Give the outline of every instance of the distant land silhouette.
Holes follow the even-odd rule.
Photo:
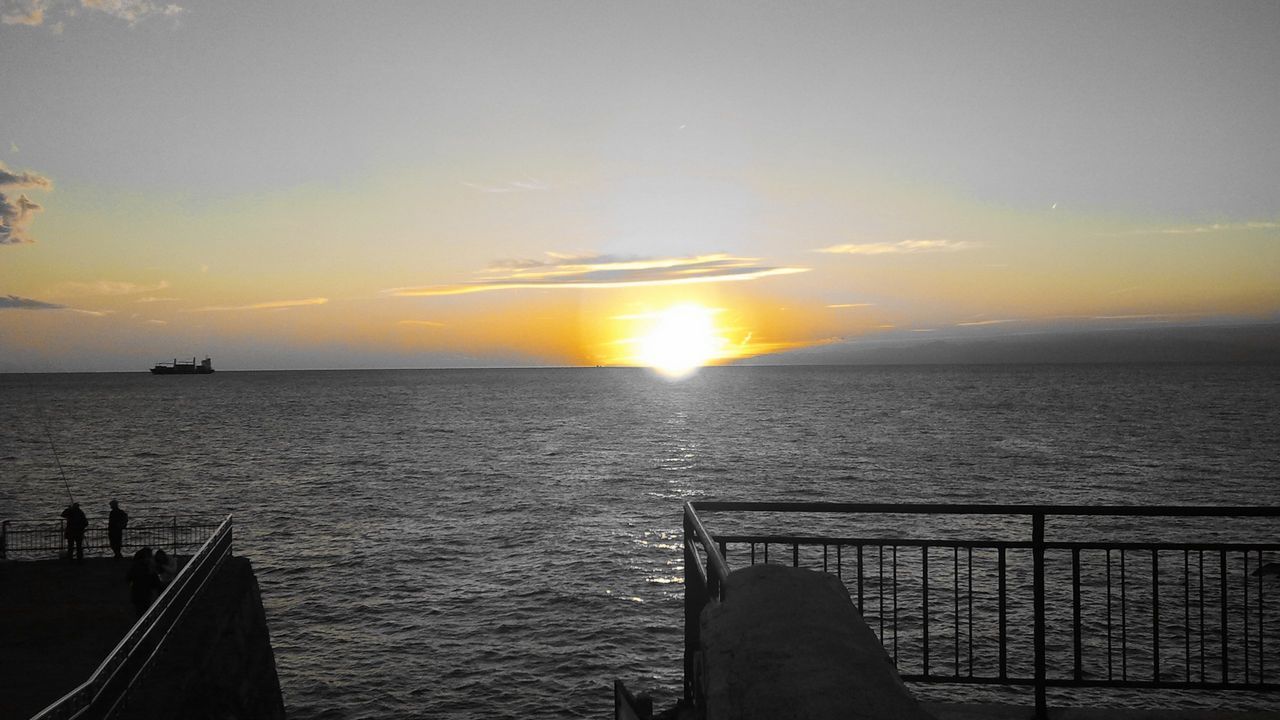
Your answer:
[[[755,359],[748,364],[1034,364],[1061,363],[1249,363],[1280,364],[1280,323],[1228,326],[1154,327],[1099,330],[1048,330],[980,337],[944,337],[860,339]]]

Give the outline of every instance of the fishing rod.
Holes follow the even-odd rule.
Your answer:
[[[37,394],[41,417],[45,432],[46,437],[58,468],[60,476],[64,484],[64,488],[71,504],[75,503],[74,495],[71,490],[55,444],[52,436],[45,406],[43,394],[34,383],[30,386]]]
[[[62,480],[70,502],[74,504],[75,500],[70,488],[58,453],[49,428],[47,417],[44,417],[44,422],[46,437],[48,441],[60,474]]]

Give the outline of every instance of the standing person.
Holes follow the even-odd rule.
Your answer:
[[[108,520],[108,533],[110,546],[116,559],[122,558],[122,548],[123,532],[128,522],[128,513],[119,508],[118,501],[113,499],[109,504],[111,508]]]
[[[68,544],[68,559],[70,559],[74,550],[76,563],[83,563],[83,543],[85,531],[88,526],[87,518],[77,502],[73,502],[60,514],[66,522],[64,533]]]

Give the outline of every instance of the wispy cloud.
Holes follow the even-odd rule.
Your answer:
[[[549,191],[551,186],[537,179],[526,178],[499,183],[489,183],[461,182],[464,186],[476,191],[484,193],[511,193]]]
[[[980,246],[977,243],[944,239],[910,239],[897,242],[885,242],[846,244],[834,245],[813,250],[817,252],[832,254],[874,255],[891,254],[909,254],[933,252],[948,252],[971,249]]]
[[[740,258],[725,254],[664,258],[637,258],[600,255],[578,256],[548,252],[548,260],[506,260],[495,263],[477,280],[460,284],[394,288],[383,291],[396,296],[438,296],[513,289],[593,289],[745,281],[767,277],[805,272],[809,268],[760,265],[758,258]]]
[[[1273,231],[1280,228],[1280,223],[1270,222],[1254,222],[1250,223],[1214,223],[1206,225],[1181,225],[1181,227],[1161,228],[1156,231],[1150,231],[1160,234],[1203,234],[1215,232],[1242,231]]]
[[[842,303],[838,304],[829,304],[825,307],[835,309],[856,308],[871,307],[875,305],[872,303]]]
[[[170,3],[159,3],[151,0],[57,0],[0,0],[0,21],[7,25],[21,25],[37,27],[54,17],[65,18],[77,15],[81,8],[106,15],[133,25],[153,17],[174,17],[184,12],[183,7]],[[62,19],[50,25],[56,34],[62,30]]]
[[[964,327],[984,326],[1021,322],[1017,319],[990,319],[988,320],[983,320],[962,322],[956,323],[957,326]]]
[[[0,161],[0,245],[32,243],[34,239],[26,232],[35,214],[42,210],[41,206],[28,198],[26,194],[19,194],[16,199],[10,199],[3,191],[11,189],[26,189],[51,190],[53,186],[48,178],[30,171],[17,172],[9,169],[4,163]]]
[[[1248,222],[1220,223],[1178,226],[1135,230],[1114,234],[1119,235],[1197,235],[1234,231],[1259,231],[1280,229],[1280,222],[1274,221],[1252,221]]]
[[[54,288],[56,294],[63,295],[92,296],[119,296],[159,291],[170,287],[170,283],[164,279],[157,283],[144,285],[125,281],[101,280],[88,282],[69,282],[61,283]]]
[[[1094,320],[1112,321],[1115,320],[1150,320],[1165,321],[1177,318],[1199,317],[1199,314],[1122,314],[1118,315],[1107,315],[1091,316],[1087,319]]]
[[[0,309],[39,310],[48,310],[67,309],[64,305],[11,295],[4,296],[0,294]]]
[[[441,322],[425,320],[401,320],[396,324],[409,326],[430,327],[436,328],[441,327],[445,327],[445,323]]]
[[[211,312],[236,311],[276,310],[299,307],[312,306],[326,304],[329,299],[321,297],[303,299],[274,301],[236,306],[212,306],[193,309],[188,312]]]

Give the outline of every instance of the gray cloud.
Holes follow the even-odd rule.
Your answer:
[[[82,6],[88,9],[96,10],[116,18],[127,21],[131,25],[153,16],[174,16],[184,12],[183,8],[174,4],[161,4],[146,0],[81,0]]]
[[[48,310],[65,309],[67,306],[33,299],[20,297],[15,295],[0,295],[0,309],[43,310]]]
[[[151,0],[81,0],[77,3],[72,0],[0,0],[0,21],[7,25],[24,25],[34,27],[40,26],[56,15],[60,18],[75,16],[80,8],[101,13],[133,25],[153,17],[172,17],[183,13],[184,9],[176,4],[158,3]],[[56,34],[62,30],[62,20],[50,24]]]
[[[38,26],[43,24],[44,20],[45,0],[0,0],[0,22],[6,25],[15,25]]]
[[[4,163],[0,161],[0,188],[6,187],[19,188],[36,188],[48,190],[52,189],[52,183],[48,178],[29,171],[16,172],[9,169]]]
[[[30,243],[35,241],[27,232],[27,228],[35,214],[43,208],[24,194],[19,194],[16,199],[12,199],[2,191],[9,189],[33,189],[48,190],[52,189],[52,183],[48,178],[29,171],[17,172],[9,169],[4,163],[0,161],[0,245]]]

